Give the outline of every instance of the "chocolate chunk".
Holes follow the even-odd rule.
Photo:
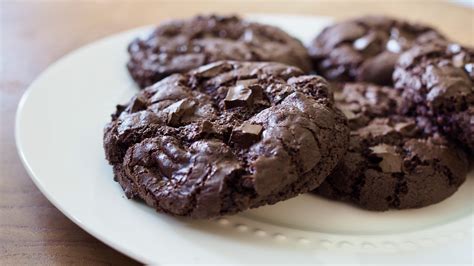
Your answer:
[[[391,125],[388,119],[381,118],[377,118],[373,120],[368,125],[357,130],[358,134],[363,138],[377,138],[392,134],[392,133],[396,132],[395,128]]]
[[[375,156],[382,159],[379,163],[378,163],[381,169],[384,173],[388,173],[401,172],[402,165],[402,161],[394,146],[392,146],[384,144],[380,144],[375,146],[370,147],[370,149]]]
[[[214,127],[213,129],[213,124],[209,121],[208,120],[204,120],[201,124],[201,132],[206,133],[211,133],[215,132]]]
[[[243,147],[248,147],[259,140],[263,129],[262,125],[252,124],[248,122],[244,122],[242,125],[236,128],[232,131],[231,140],[232,143],[236,143],[242,146]]]
[[[383,52],[367,60],[361,64],[358,70],[358,76],[357,80],[361,81],[368,80],[374,83],[379,84],[392,84],[392,75],[394,70],[394,66],[398,59],[399,55],[391,52]]]
[[[194,111],[196,106],[196,104],[193,100],[187,99],[183,99],[181,100],[176,102],[169,106],[165,109],[163,111],[168,114],[168,122],[167,120],[168,125],[173,126],[177,126],[180,122],[183,117],[187,115],[191,115]]]
[[[128,111],[131,113],[137,112],[143,110],[147,108],[147,99],[140,95],[138,95],[133,98],[132,98],[131,102],[128,107],[129,109]]]
[[[258,85],[258,79],[246,79],[242,80],[238,80],[236,83],[236,85],[241,85],[245,87],[249,87],[253,85]]]
[[[242,132],[244,134],[248,134],[254,136],[259,136],[262,131],[263,127],[259,125],[255,125],[245,122],[238,128],[238,131]]]
[[[222,62],[213,63],[199,67],[194,71],[195,75],[201,78],[210,78],[214,77],[223,72],[226,72],[232,69],[232,65],[224,61],[220,61]]]
[[[400,122],[395,124],[394,127],[396,131],[400,132],[405,135],[409,136],[410,135],[414,135],[414,132],[418,130],[414,121],[410,121],[408,122]]]
[[[229,87],[227,93],[225,100],[224,98],[225,107],[227,108],[231,108],[243,106],[250,106],[252,102],[252,89],[243,85],[237,85],[235,86]]]

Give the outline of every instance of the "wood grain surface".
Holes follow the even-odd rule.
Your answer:
[[[434,25],[453,39],[472,46],[474,42],[474,10],[436,1],[300,1],[295,0],[285,1],[111,1],[14,1],[0,0],[0,62],[0,203],[0,265],[25,264],[77,264],[100,265],[104,264],[125,265],[137,263],[103,244],[82,230],[70,221],[45,199],[29,178],[19,160],[14,143],[14,117],[18,102],[22,94],[35,77],[50,64],[65,54],[87,43],[116,32],[147,24],[155,24],[166,18],[184,17],[203,12],[238,13],[283,13],[332,16],[338,19],[365,14],[389,14]]]

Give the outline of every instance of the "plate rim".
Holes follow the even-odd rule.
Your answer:
[[[24,107],[36,85],[50,72],[63,62],[81,52],[91,47],[122,35],[129,34],[136,31],[142,31],[154,26],[151,24],[145,26],[141,26],[114,33],[92,41],[85,44],[73,50],[68,52],[50,64],[34,78],[22,95],[19,101],[15,113],[14,124],[14,137],[17,154],[19,155],[20,160],[28,175],[35,185],[51,204],[76,225],[89,234],[103,243],[122,254],[142,263],[147,264],[153,263],[144,257],[128,249],[124,246],[118,245],[96,230],[92,227],[90,227],[83,223],[80,218],[76,217],[73,213],[65,210],[54,196],[46,189],[41,181],[34,172],[29,163],[24,153],[24,148],[19,135],[21,117],[24,110]]]

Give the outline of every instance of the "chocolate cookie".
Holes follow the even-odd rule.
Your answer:
[[[196,218],[205,218],[234,213],[247,209],[284,200],[316,188],[332,170],[343,155],[348,145],[349,130],[344,115],[333,106],[326,81],[318,76],[304,76],[300,69],[277,63],[268,63],[221,61],[206,65],[184,74],[175,74],[141,91],[127,105],[119,106],[110,123],[105,127],[104,144],[107,159],[113,166],[115,178],[121,185],[129,198],[140,198],[160,212]]]
[[[393,116],[388,118],[375,118],[367,126],[351,131],[351,140],[348,152],[338,165],[335,170],[315,192],[328,198],[351,202],[365,209],[381,211],[393,208],[397,209],[418,208],[439,202],[453,194],[464,181],[468,170],[468,161],[465,153],[439,136],[431,137],[423,136],[418,129],[414,119]]]
[[[307,73],[311,68],[311,63],[305,47],[299,41],[280,29],[272,26],[245,21],[236,16],[222,16],[211,15],[207,16],[199,16],[185,20],[174,20],[161,25],[155,29],[153,33],[144,39],[136,39],[129,46],[130,60],[127,65],[129,71],[134,80],[143,88],[150,85],[163,78],[174,73],[183,73],[200,66],[220,60],[253,61],[275,61],[298,67]]]
[[[402,54],[393,75],[395,87],[401,91],[404,99],[402,109],[403,113],[414,116],[425,117],[431,121],[445,135],[454,137],[472,151],[474,150],[474,49],[443,41],[436,41],[420,46],[416,46]]]
[[[443,38],[440,33],[428,26],[409,23],[405,21],[383,16],[366,16],[341,22],[326,28],[315,38],[308,48],[318,75],[319,74],[330,80],[341,81],[365,81],[385,85],[391,85],[394,66],[400,53],[411,47],[416,43],[425,43],[431,40]]]
[[[398,91],[390,87],[380,86],[368,83],[342,83],[333,85],[334,97],[337,107],[345,114],[348,119],[350,129],[353,130],[357,129],[366,125],[373,119],[377,117],[386,117],[393,114],[398,114],[402,99]]]

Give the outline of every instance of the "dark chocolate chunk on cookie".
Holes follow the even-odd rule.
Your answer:
[[[311,69],[310,59],[304,46],[297,40],[278,28],[271,26],[246,21],[236,16],[225,16],[210,15],[206,16],[198,16],[185,20],[174,20],[157,27],[152,34],[144,39],[136,39],[129,46],[130,59],[127,65],[129,72],[142,89],[173,73],[183,73],[197,67],[220,60],[255,61],[274,61],[296,66],[307,72]],[[206,75],[212,76],[219,69],[211,69],[206,71]]]
[[[382,16],[367,16],[341,22],[328,27],[321,32],[313,41],[308,48],[317,72],[319,74],[330,80],[341,81],[365,81],[385,85],[392,85],[392,72],[400,53],[410,48],[417,43],[425,43],[435,39],[444,39],[441,35],[431,27]]]
[[[115,177],[130,198],[140,198],[160,212],[196,218],[205,218],[234,213],[267,204],[272,204],[314,189],[324,180],[344,154],[349,140],[349,130],[343,114],[334,107],[327,82],[319,76],[305,76],[300,69],[277,63],[218,61],[186,73],[172,75],[141,91],[125,106],[119,106],[110,123],[105,127],[104,146],[106,157],[114,169]]]
[[[401,55],[393,76],[396,88],[401,91],[403,98],[402,112],[406,115],[424,117],[437,127],[440,132],[459,141],[472,151],[474,151],[474,74],[473,70],[474,60],[474,49],[443,41],[438,41],[416,46]]]

